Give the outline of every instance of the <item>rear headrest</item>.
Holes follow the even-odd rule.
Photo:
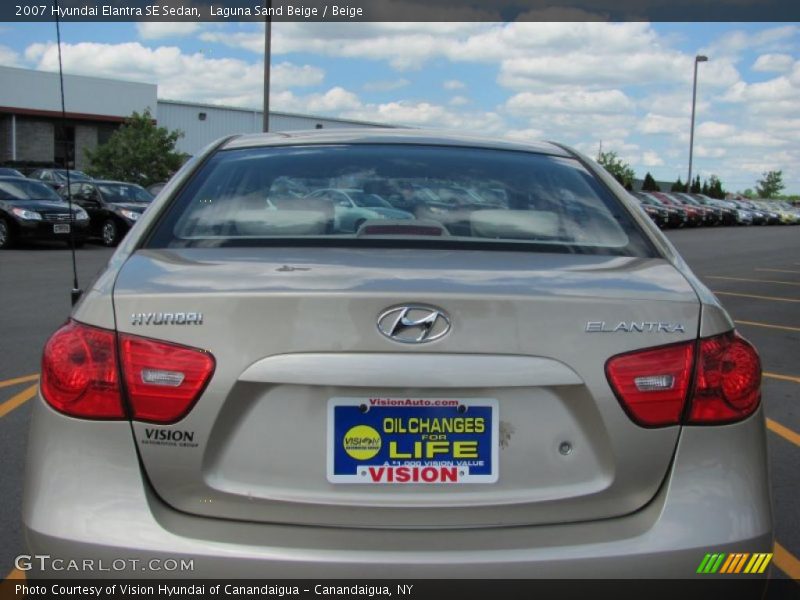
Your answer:
[[[477,210],[470,215],[472,235],[478,237],[508,239],[536,239],[558,236],[559,218],[556,213],[547,211],[515,210]]]

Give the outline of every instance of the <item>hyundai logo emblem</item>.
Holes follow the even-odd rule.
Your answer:
[[[433,307],[424,305],[403,305],[388,309],[379,315],[377,322],[377,327],[381,334],[394,341],[403,343],[416,344],[431,342],[440,339],[449,332],[451,325],[450,319],[443,310]]]

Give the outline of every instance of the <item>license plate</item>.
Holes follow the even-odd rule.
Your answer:
[[[402,485],[492,483],[498,481],[498,403],[495,399],[399,398],[330,398],[328,405],[328,431],[327,480],[332,483],[385,484]]]
[[[60,234],[69,233],[70,231],[70,225],[68,224],[56,224],[54,225],[53,226],[53,232],[56,234]]]

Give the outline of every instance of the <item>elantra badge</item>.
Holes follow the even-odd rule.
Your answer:
[[[430,342],[440,339],[449,332],[451,325],[450,319],[443,310],[430,306],[413,304],[394,307],[387,310],[380,314],[377,321],[377,327],[381,334],[394,341],[402,343],[417,344]]]

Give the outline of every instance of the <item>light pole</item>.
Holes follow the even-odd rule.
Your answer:
[[[687,193],[691,192],[692,176],[693,141],[694,135],[695,114],[697,81],[698,63],[708,61],[708,57],[703,55],[696,55],[694,63],[693,91],[692,98],[691,122],[690,135],[689,160],[688,176],[686,186]]]
[[[266,7],[265,34],[264,68],[263,81],[263,119],[262,132],[269,132],[269,107],[270,85],[271,46],[271,31],[272,17],[270,13],[272,4],[271,0],[266,0]]]

